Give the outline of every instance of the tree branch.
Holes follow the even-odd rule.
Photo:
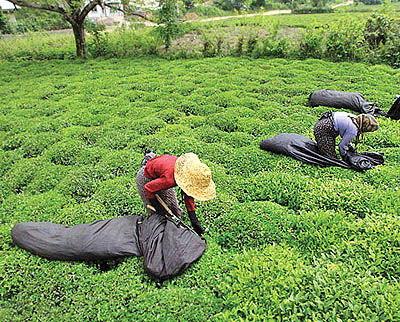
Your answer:
[[[80,14],[80,18],[83,19],[88,15],[90,11],[94,9],[97,5],[102,5],[102,0],[93,0],[95,1],[90,1],[82,10]]]
[[[64,15],[66,12],[64,9],[64,8],[52,6],[52,5],[39,4],[33,3],[28,3],[23,1],[17,0],[7,0],[15,5],[17,5],[23,7],[27,7],[31,8],[44,10],[56,12]]]
[[[138,12],[134,12],[129,10],[125,10],[118,7],[114,7],[114,6],[110,4],[104,3],[105,6],[110,8],[111,9],[119,11],[124,13],[124,14],[136,16],[142,18],[147,21],[155,23],[158,23],[146,17],[145,14],[140,13]]]

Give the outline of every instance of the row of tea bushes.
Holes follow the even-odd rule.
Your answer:
[[[126,60],[0,63],[0,69],[6,72],[0,81],[0,150],[0,286],[0,316],[4,321],[49,320],[91,320],[95,321],[124,320],[212,321],[239,320],[398,320],[400,300],[399,284],[399,180],[400,144],[399,122],[379,117],[380,130],[367,134],[359,150],[385,152],[385,164],[363,174],[340,168],[320,168],[258,149],[260,141],[282,132],[296,132],[313,138],[313,124],[327,108],[307,106],[307,97],[311,91],[323,88],[360,92],[384,110],[388,110],[397,92],[398,71],[385,66],[342,63],[338,64],[315,60],[220,58],[169,61],[149,58]],[[214,200],[196,204],[199,219],[206,229],[208,248],[203,257],[180,277],[161,283],[152,280],[144,273],[141,258],[128,258],[100,263],[77,263],[50,261],[31,254],[13,245],[10,232],[15,223],[26,221],[47,221],[68,225],[72,225],[127,215],[144,215],[144,209],[136,188],[135,177],[145,152],[176,154],[192,151],[211,167],[218,195]]]

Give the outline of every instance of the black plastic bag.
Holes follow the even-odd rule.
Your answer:
[[[343,160],[331,158],[324,155],[320,154],[316,143],[306,136],[294,133],[282,133],[272,137],[261,141],[260,146],[261,149],[275,153],[289,156],[295,159],[309,164],[323,166],[321,167],[336,166],[357,171],[361,171],[370,169],[379,164],[383,164],[383,155],[376,153],[366,153],[362,154],[354,153],[349,154],[350,159],[346,162]]]
[[[147,219],[139,226],[139,233],[144,260],[143,265],[145,270],[149,275],[162,280],[170,278],[181,274],[192,264],[200,258],[205,251],[207,247],[206,241],[184,225],[173,222],[160,215],[156,214],[145,218]]]
[[[360,93],[352,92],[341,92],[327,89],[323,89],[312,92],[309,96],[309,105],[313,107],[320,106],[324,106],[342,109],[346,108],[359,113],[376,115],[382,113],[379,113],[379,108],[374,107],[374,103],[367,101]]]
[[[141,217],[137,216],[126,216],[124,217],[114,218],[107,220],[100,220],[90,223],[71,226],[66,226],[48,222],[25,222],[16,224],[12,230],[12,236],[14,243],[20,247],[29,251],[34,254],[50,259],[63,260],[76,260],[87,261],[111,259],[127,256],[141,256],[142,252],[139,246],[139,242],[136,229]]]
[[[398,98],[397,98],[388,112],[388,115],[391,119],[396,120],[400,120],[400,97]]]
[[[173,222],[158,214],[144,217],[138,216],[129,216],[114,218],[107,220],[101,220],[91,223],[72,226],[65,226],[47,222],[26,222],[15,225],[12,230],[12,239],[16,245],[33,253],[46,258],[60,260],[95,261],[113,259],[128,256],[144,256],[144,270],[152,277],[163,280],[182,274],[188,267],[200,258],[207,248],[207,242],[183,224]]]

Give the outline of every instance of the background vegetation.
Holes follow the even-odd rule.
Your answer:
[[[328,88],[344,91],[359,91],[387,112],[398,92],[399,71],[383,65],[370,66],[358,63],[336,63],[319,60],[257,59],[236,57],[170,61],[151,58],[34,62],[1,62],[0,70],[0,235],[0,320],[5,321],[80,321],[133,320],[203,321],[276,319],[281,320],[337,320],[392,321],[400,319],[400,224],[399,220],[400,154],[400,123],[379,117],[380,130],[367,136],[359,150],[385,152],[385,164],[363,174],[338,168],[319,168],[260,150],[258,146],[261,140],[282,132],[296,132],[312,137],[312,126],[326,108],[307,107],[307,95],[315,89]],[[160,284],[150,279],[143,271],[141,257],[108,262],[108,270],[98,264],[51,261],[32,255],[12,244],[10,230],[17,223],[23,221],[48,221],[70,225],[130,214],[145,214],[136,190],[135,177],[144,153],[148,149],[158,153],[180,154],[191,150],[211,167],[217,187],[217,199],[197,205],[200,220],[207,229],[208,249],[201,260],[180,277]]]
[[[170,59],[232,56],[293,58],[298,59],[310,58],[325,59],[333,61],[352,61],[376,64],[381,63],[396,67],[400,66],[400,21],[394,13],[394,7],[384,7],[376,12],[349,12],[345,10],[332,14],[309,14],[245,17],[214,21],[177,24],[173,13],[169,14],[176,22],[156,28],[137,23],[122,27],[110,32],[99,29],[88,28],[88,49],[90,57],[136,57],[154,55]],[[34,33],[24,37],[0,39],[0,59],[11,60],[69,59],[75,56],[74,41],[72,35],[52,34],[40,34]]]

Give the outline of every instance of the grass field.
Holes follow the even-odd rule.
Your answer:
[[[307,97],[312,90],[327,88],[343,91],[358,91],[385,111],[389,109],[399,89],[399,71],[386,66],[304,60],[225,58],[168,61],[152,58],[142,59],[0,63],[0,249],[0,321],[125,321],[227,321],[231,320],[384,321],[400,320],[400,191],[400,122],[379,118],[380,130],[367,134],[360,151],[384,152],[385,164],[363,174],[340,168],[319,168],[260,150],[259,141],[282,132],[296,132],[313,138],[313,125],[326,108],[307,107]],[[48,221],[70,225],[131,214],[145,214],[136,190],[135,176],[146,149],[177,155],[194,151],[212,170],[217,189],[217,199],[197,204],[199,219],[206,229],[208,249],[201,259],[182,276],[160,284],[150,279],[143,271],[141,257],[108,262],[110,270],[103,272],[98,264],[51,261],[33,255],[13,245],[9,231],[16,223],[24,221]]]

